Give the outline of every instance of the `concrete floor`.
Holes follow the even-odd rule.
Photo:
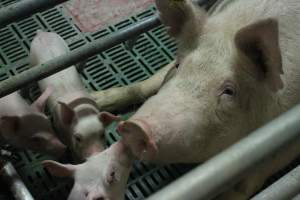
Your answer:
[[[81,30],[85,32],[92,32],[100,29],[110,24],[114,24],[128,17],[144,10],[154,3],[154,0],[69,0],[65,5],[67,10],[73,18],[74,21]]]

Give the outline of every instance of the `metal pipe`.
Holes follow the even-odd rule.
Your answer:
[[[34,200],[34,199],[28,190],[18,174],[13,166],[10,162],[6,162],[3,167],[0,171],[1,175],[1,179],[3,179],[8,185],[13,195],[16,200]]]
[[[63,55],[45,63],[32,68],[26,71],[0,83],[0,98],[13,92],[25,86],[31,82],[40,80],[56,73],[68,67],[76,64],[100,52],[108,49],[113,46],[132,38],[136,37],[140,34],[150,30],[161,24],[160,20],[158,16],[152,16],[147,19],[137,23],[131,26],[120,31],[98,40],[79,49],[73,51],[67,54]],[[36,2],[32,6],[31,10],[36,7],[45,8],[37,5],[45,5],[45,3],[40,3],[48,0],[38,0],[40,1],[30,0]],[[205,3],[209,4],[210,1],[216,1],[214,0],[197,0],[202,7]],[[52,0],[49,5],[53,5],[59,2],[63,2],[67,0],[62,0],[56,1]],[[2,16],[0,9],[0,27],[2,20],[6,17]],[[14,6],[20,10],[22,9],[18,8],[23,6]],[[19,11],[13,11],[17,13],[21,11]],[[28,2],[26,5],[30,5]]]
[[[292,200],[300,200],[300,194],[298,194],[298,195],[292,198]]]
[[[110,35],[102,39],[97,40],[81,48],[68,53],[42,64],[32,68],[16,76],[10,78],[0,83],[0,98],[13,92],[17,90],[34,81],[40,80],[56,73],[68,67],[87,59],[92,56],[100,52],[108,49],[113,46],[125,41],[131,38],[149,30],[161,24],[159,17],[155,15],[124,29]]]
[[[68,0],[23,0],[21,1],[13,4],[2,8],[0,10],[0,28],[1,28],[11,23],[16,21],[21,20],[34,14],[48,9],[67,1]]]
[[[283,114],[263,127],[258,129],[249,135],[203,164],[177,180],[162,190],[147,199],[150,200],[155,200],[159,199],[168,200],[180,200],[184,199],[195,200],[203,199],[206,200],[215,197],[227,188],[225,186],[230,186],[238,181],[245,172],[276,150],[296,139],[300,139],[300,104],[289,111]]]
[[[290,172],[281,178],[270,186],[254,197],[250,200],[270,200],[268,199],[277,200],[284,200],[291,199],[300,193],[300,166],[297,167]]]

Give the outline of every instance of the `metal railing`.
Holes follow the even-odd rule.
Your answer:
[[[297,139],[300,140],[300,104],[289,111],[283,114],[263,127],[258,129],[248,136],[206,162],[172,183],[162,190],[147,199],[150,200],[155,200],[159,199],[168,200],[180,200],[184,199],[195,200],[207,200],[215,197],[230,186],[237,182],[246,171],[277,150],[292,141]]]
[[[23,0],[19,2],[5,7],[0,9],[0,28],[4,27],[9,24],[16,21],[21,20],[34,14],[35,13],[46,10],[64,2],[68,1],[66,0]]]
[[[221,192],[226,189],[225,185],[229,186],[238,181],[246,170],[252,167],[261,160],[279,148],[293,140],[299,139],[300,121],[300,104],[289,111],[248,136],[229,148],[174,182],[148,199],[152,200],[161,199],[167,200],[198,199],[208,199],[214,197]],[[49,76],[105,50],[115,45],[128,40],[161,24],[158,16],[153,16],[145,20],[104,38],[98,40],[93,43],[30,69],[22,73],[0,83],[0,98],[11,93],[32,82],[37,81]],[[22,0],[22,1],[7,7],[0,9],[0,28],[5,26],[12,22],[22,19],[40,11],[46,10],[68,0]],[[197,0],[199,5],[205,5],[208,9],[216,0]],[[300,193],[298,190],[298,182],[297,185],[297,193]],[[266,191],[272,191],[272,187]],[[29,193],[28,197],[32,198]],[[7,169],[11,169],[9,165]]]

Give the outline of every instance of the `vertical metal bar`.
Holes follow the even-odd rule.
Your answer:
[[[172,183],[164,189],[153,195],[147,200],[155,200],[159,199],[168,200],[180,200],[184,199],[195,200],[207,200],[215,197],[227,187],[237,182],[242,176],[245,171],[248,170],[266,157],[271,155],[274,151],[295,140],[300,140],[300,104],[277,118],[261,128],[258,129],[248,136],[232,146],[182,177]]]
[[[66,0],[23,0],[19,2],[0,9],[0,28],[1,28],[13,22],[23,19],[32,15],[38,12],[46,10],[64,2],[68,1]]]
[[[28,190],[25,185],[22,181],[20,177],[11,163],[7,162],[8,163],[5,163],[3,167],[0,171],[1,175],[1,179],[3,179],[8,185],[13,195],[16,200],[34,200],[34,199]]]
[[[271,200],[269,199],[276,200],[284,200],[291,199],[297,195],[300,191],[300,166],[297,167],[290,172],[281,178],[270,186],[254,197],[250,200]]]

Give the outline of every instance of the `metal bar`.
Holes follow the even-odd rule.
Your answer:
[[[131,38],[149,30],[161,24],[159,17],[155,15],[135,24],[128,28],[121,30],[102,39],[97,40],[92,43],[85,46],[81,48],[68,53],[58,57],[45,63],[32,68],[16,76],[10,78],[0,83],[0,98],[13,92],[17,90],[34,81],[40,80],[56,73],[68,67],[87,59],[92,56],[100,52],[108,49],[113,46],[125,41]]]
[[[246,170],[248,170],[256,164],[276,150],[296,139],[300,139],[300,104],[289,111],[283,114],[263,127],[258,129],[251,134],[230,147],[182,177],[165,188],[152,196],[147,200],[155,200],[159,199],[168,200],[180,200],[184,199],[195,200],[203,199],[206,200],[215,197],[227,187],[225,186],[230,186],[238,181]]]
[[[16,200],[34,200],[34,199],[28,190],[18,174],[15,169],[11,163],[7,162],[0,171],[1,173],[1,177],[8,185],[13,195]]]
[[[292,200],[300,200],[300,194],[298,194],[298,195],[292,198]]]
[[[290,172],[281,178],[270,186],[254,197],[250,200],[271,200],[269,199],[276,200],[284,200],[291,199],[300,193],[300,166],[297,167]]]
[[[0,28],[1,28],[11,23],[16,21],[21,20],[34,14],[48,9],[67,1],[68,0],[23,0],[19,2],[0,9]]]

